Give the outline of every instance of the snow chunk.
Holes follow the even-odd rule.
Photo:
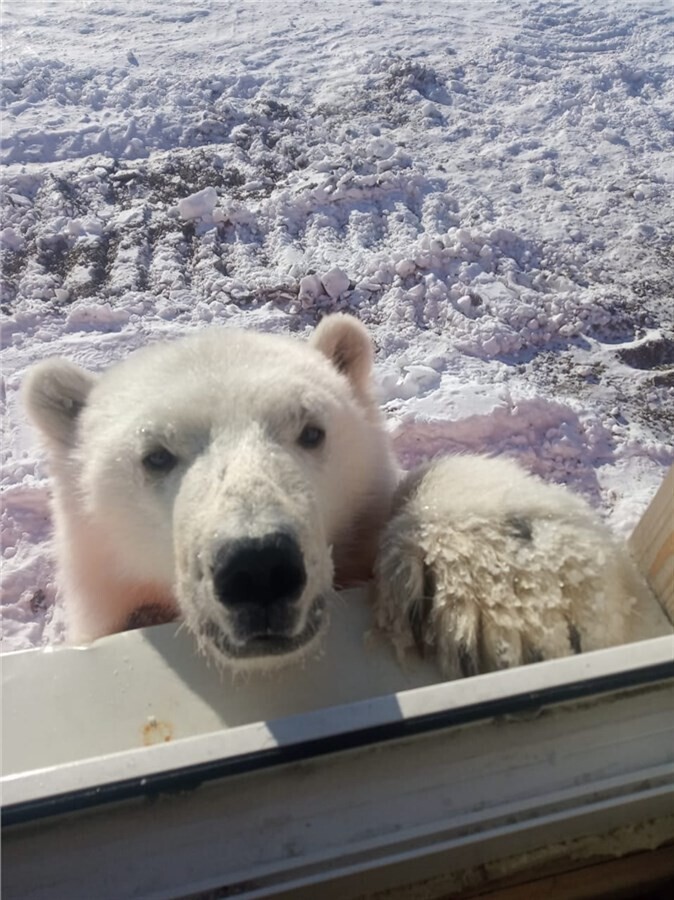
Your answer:
[[[144,208],[141,206],[136,206],[122,211],[118,214],[116,222],[118,227],[127,227],[133,225],[141,225],[144,219]]]
[[[299,298],[315,299],[323,293],[323,285],[320,278],[315,275],[307,275],[302,278],[299,283]]]
[[[101,303],[95,300],[87,299],[73,305],[66,318],[67,331],[78,331],[96,329],[102,327],[109,331],[117,330],[129,321],[129,310],[122,308],[113,308],[110,303]]]
[[[178,203],[178,212],[183,219],[189,220],[203,217],[211,214],[217,202],[217,193],[214,187],[208,187],[202,190],[182,199]]]
[[[436,105],[429,101],[423,104],[421,108],[422,116],[427,119],[441,119],[442,115],[440,111]]]
[[[395,268],[396,274],[402,278],[412,275],[416,268],[416,263],[410,259],[402,259],[396,264]]]
[[[18,193],[14,192],[9,192],[7,196],[11,204],[15,206],[21,206],[28,207],[32,206],[31,201],[26,197]]]
[[[456,302],[456,307],[465,315],[469,317],[475,317],[476,308],[476,304],[471,296],[467,294],[463,294]]]
[[[11,227],[5,227],[0,233],[0,243],[1,243],[13,251],[19,251],[23,248],[24,242],[23,237],[19,234]]]
[[[411,365],[406,367],[406,373],[403,380],[403,395],[408,398],[415,396],[433,389],[439,385],[441,378],[440,374],[430,367],[426,365]]]
[[[395,151],[396,148],[393,142],[383,137],[378,137],[371,140],[368,145],[368,150],[371,156],[381,159],[387,159],[391,157]]]
[[[334,300],[338,298],[349,288],[350,282],[349,276],[341,269],[335,267],[324,274],[321,278],[322,283],[325,290],[329,297]]]

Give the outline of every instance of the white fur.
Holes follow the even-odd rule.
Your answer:
[[[70,641],[81,642],[124,629],[137,608],[165,606],[167,619],[179,612],[207,650],[219,655],[203,631],[207,619],[228,631],[228,613],[214,597],[209,574],[215,552],[229,540],[287,528],[298,535],[308,575],[297,630],[304,624],[313,602],[331,590],[334,576],[340,585],[366,579],[371,571],[378,533],[386,518],[398,473],[369,386],[372,348],[364,328],[354,320],[336,316],[317,329],[310,344],[290,338],[215,328],[175,342],[150,346],[105,372],[97,381],[62,361],[49,360],[34,368],[25,390],[27,408],[49,441],[54,482],[54,514],[60,586],[66,598]],[[181,462],[162,478],[147,474],[140,462],[144,454],[155,446],[167,447]],[[318,422],[327,430],[326,444],[318,450],[303,450],[296,441],[305,422]],[[68,415],[73,380],[80,395],[89,391],[81,411]],[[64,366],[68,368],[69,382],[59,377]]]
[[[670,625],[634,566],[625,547],[617,543],[585,502],[561,486],[543,483],[511,461],[474,456],[460,456],[438,460],[425,469],[411,474],[400,486],[392,518],[383,531],[375,574],[377,625],[390,636],[402,658],[415,643],[420,651],[435,654],[446,677],[456,677],[613,645],[667,633]]]
[[[25,390],[27,409],[47,440],[54,483],[53,506],[60,582],[68,612],[70,641],[87,641],[138,624],[181,616],[206,652],[220,664],[230,660],[226,642],[236,642],[231,611],[215,597],[212,573],[217,552],[239,540],[282,531],[296,535],[306,570],[306,583],[297,603],[297,655],[310,645],[332,587],[365,581],[371,574],[381,536],[381,551],[376,567],[376,618],[402,651],[415,643],[436,652],[448,676],[568,653],[579,640],[585,650],[657,632],[664,627],[626,554],[597,523],[587,506],[561,488],[542,485],[509,462],[467,457],[447,459],[407,478],[397,495],[395,514],[390,518],[399,473],[371,389],[372,346],[364,327],[349,316],[330,316],[320,324],[310,341],[217,328],[139,351],[97,378],[62,360],[48,360],[31,371]],[[142,459],[157,447],[169,450],[179,460],[170,472],[149,473]],[[298,438],[306,424],[318,425],[326,431],[325,443],[311,450],[299,445]],[[255,657],[253,665],[270,664],[269,659]]]

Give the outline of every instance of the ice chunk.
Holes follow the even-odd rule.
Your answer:
[[[323,291],[323,285],[320,278],[314,274],[304,276],[299,283],[299,294],[300,298],[307,298],[314,299],[321,295]]]
[[[12,228],[8,226],[0,232],[0,243],[14,251],[19,251],[23,248],[24,242],[23,237]]]
[[[214,187],[208,187],[178,201],[178,209],[180,216],[184,219],[189,220],[203,217],[211,214],[217,202],[217,193]]]
[[[344,293],[349,288],[350,282],[349,276],[341,269],[335,267],[323,275],[321,279],[325,291],[331,299],[336,299]]]

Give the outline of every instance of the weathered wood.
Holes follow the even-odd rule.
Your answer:
[[[635,896],[656,900],[671,898],[671,887],[674,882],[674,847],[670,844],[657,849],[639,853],[633,853],[617,859],[610,858],[588,859],[584,861],[562,860],[553,865],[525,872],[494,882],[489,879],[478,887],[456,893],[445,893],[436,900],[531,900],[537,898],[550,900],[634,900]],[[385,900],[409,900],[402,893],[400,899],[392,895]],[[380,900],[376,896],[367,900]]]
[[[629,541],[631,552],[653,591],[670,618],[674,623],[674,466],[672,466],[659,490],[636,527]]]

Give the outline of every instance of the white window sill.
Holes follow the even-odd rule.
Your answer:
[[[404,674],[380,643],[363,650],[366,604],[355,594],[335,612],[324,657],[266,678],[223,679],[195,657],[190,639],[169,626],[107,638],[90,648],[10,654],[3,658],[3,881],[8,896],[88,898],[177,897],[226,885],[238,896],[261,897],[305,890],[308,896],[355,896],[364,889],[388,888],[458,866],[475,866],[550,844],[662,817],[674,810],[674,636],[443,684],[430,666],[420,665]]]

